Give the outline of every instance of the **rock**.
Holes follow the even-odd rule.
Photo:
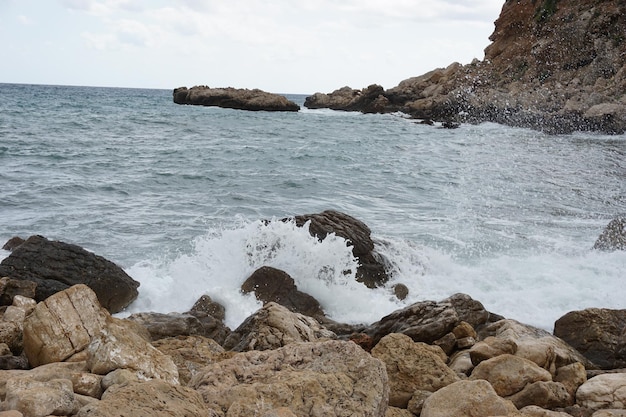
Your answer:
[[[24,356],[2,355],[0,357],[0,370],[25,370],[30,369],[30,364],[28,363],[28,359]]]
[[[626,417],[626,409],[610,409],[608,410],[599,410],[594,413],[593,413],[592,417]]]
[[[121,416],[132,417],[147,417],[162,416],[181,417],[204,416],[209,417],[217,415],[207,410],[200,395],[192,389],[183,386],[170,384],[162,380],[157,379],[144,382],[134,383],[123,386],[115,386],[106,391],[101,401],[86,405],[79,410],[75,417],[117,417]]]
[[[386,417],[413,417],[416,415],[406,409],[403,409],[389,406],[386,411],[384,415]]]
[[[280,408],[270,410],[264,413],[263,413],[261,417],[297,417],[289,408],[285,407],[278,407]]]
[[[11,305],[15,296],[21,296],[33,299],[36,293],[36,283],[29,281],[16,279],[12,279],[8,277],[0,278],[0,306]]]
[[[423,390],[417,390],[413,395],[409,401],[407,405],[407,410],[414,414],[414,415],[419,416],[423,408],[424,403],[432,394],[432,392]]]
[[[271,351],[252,351],[238,354],[231,358],[208,366],[192,378],[189,385],[200,393],[208,407],[230,417],[245,417],[281,407],[287,407],[298,416],[383,416],[387,407],[389,386],[384,364],[364,351],[354,343],[339,341],[291,344]]]
[[[20,412],[16,410],[10,410],[8,411],[0,411],[0,417],[23,417],[23,414]]]
[[[10,351],[14,354],[20,354],[23,348],[22,327],[19,323],[3,321],[0,321],[0,343],[7,345]]]
[[[202,295],[194,304],[191,309],[188,313],[197,317],[200,315],[207,315],[212,317],[221,322],[225,319],[225,309],[223,305],[214,301],[207,295]]]
[[[0,263],[0,276],[7,276],[13,279],[17,279],[31,281],[37,284],[35,297],[36,301],[42,301],[53,294],[66,289],[76,284],[84,284],[88,286],[96,293],[101,305],[108,309],[112,313],[118,312],[131,303],[137,296],[139,283],[131,278],[119,267],[102,257],[89,252],[78,246],[56,241],[50,241],[41,236],[31,236]]]
[[[101,386],[104,391],[115,385],[125,386],[132,383],[136,383],[143,382],[144,378],[140,378],[140,377],[137,373],[127,369],[116,369],[103,376],[101,382]]]
[[[15,249],[17,247],[24,243],[24,239],[20,237],[16,236],[8,240],[2,247],[3,250],[11,251]]]
[[[108,312],[101,307],[95,294],[87,285],[79,284],[53,295],[37,305],[33,312],[25,319],[23,332],[24,342],[24,351],[29,361],[33,367],[53,362],[60,362],[81,351],[87,347],[91,340],[100,330],[109,316]]]
[[[16,377],[9,379],[6,383],[6,398],[4,404],[5,409],[18,411],[29,417],[44,417],[50,415],[69,415],[73,414],[77,411],[75,407],[75,399],[71,381],[66,379],[52,379],[44,383],[25,377]]]
[[[295,222],[298,227],[302,227],[305,223],[309,222],[309,231],[312,236],[317,237],[321,242],[327,235],[332,233],[347,240],[349,245],[351,245],[353,254],[359,262],[359,266],[356,274],[357,281],[361,282],[370,288],[380,287],[389,280],[384,264],[378,260],[379,255],[374,252],[374,243],[370,236],[371,232],[368,226],[362,222],[344,213],[332,210],[327,210],[317,214],[307,214],[294,217]]]
[[[465,350],[463,351],[459,351],[452,355],[449,360],[448,366],[458,375],[469,375],[474,368],[470,355],[469,351]]]
[[[278,269],[267,266],[263,266],[255,271],[252,275],[245,280],[241,287],[242,291],[246,293],[254,292],[257,299],[265,303],[270,302],[275,302],[287,308],[291,311],[306,315],[312,317],[323,316],[324,313],[318,301],[311,296],[298,290],[293,279],[285,272]]]
[[[572,398],[574,398],[579,387],[588,380],[585,368],[582,364],[577,362],[572,364],[561,367],[557,369],[554,379],[555,382],[559,382],[563,384]]]
[[[221,346],[211,339],[205,338],[201,336],[180,336],[175,338],[169,338],[161,339],[152,343],[158,350],[172,358],[178,369],[181,384],[185,384],[201,369],[205,366],[222,360],[230,356]]]
[[[531,405],[521,408],[520,412],[523,416],[536,417],[571,417],[571,415],[565,412],[547,410],[537,406]]]
[[[405,300],[409,293],[409,291],[408,287],[404,284],[398,283],[399,284],[395,284],[392,288],[394,295],[400,300]]]
[[[312,318],[296,313],[291,312],[287,308],[273,302],[270,302],[249,317],[236,329],[229,335],[224,343],[224,347],[229,350],[238,351],[275,349],[288,344],[315,341],[327,338],[336,338],[335,334],[327,330]]]
[[[448,417],[452,416],[459,417],[503,416],[517,412],[516,407],[509,401],[499,397],[487,381],[479,380],[475,381],[458,381],[439,390],[425,400],[420,417]]]
[[[0,371],[0,398],[6,397],[6,382],[14,377],[23,378],[44,383],[54,379],[66,379],[72,381],[72,384],[78,384],[79,381],[87,371],[86,364],[83,362],[64,363],[58,362],[37,367],[30,370],[10,370]]]
[[[389,99],[385,97],[383,87],[379,85],[373,84],[359,91],[348,87],[344,87],[336,90],[329,94],[316,93],[312,96],[306,97],[304,106],[311,109],[328,108],[335,110],[350,111],[360,111],[364,113],[384,113],[389,111],[392,107]]]
[[[535,405],[543,408],[550,409],[569,406],[574,404],[574,398],[568,392],[564,385],[558,382],[548,381],[537,381],[527,385],[520,391],[512,395],[507,397],[518,409],[531,405]]]
[[[416,343],[408,336],[401,334],[389,334],[380,340],[378,344],[371,351],[372,356],[379,359],[385,364],[389,380],[389,405],[401,408],[406,408],[409,401],[414,394],[416,390],[421,390],[434,392],[458,380],[457,375],[445,365],[446,356],[440,348],[422,343]]]
[[[232,330],[224,324],[225,312],[225,308],[220,304],[213,301],[208,295],[203,295],[196,302],[190,311],[184,314],[192,315],[198,319],[202,327],[202,332],[199,334],[214,340],[219,344],[223,344],[226,338]]]
[[[562,339],[581,353],[594,364],[603,369],[612,369],[626,367],[626,351],[622,352],[626,342],[626,310],[617,310],[593,308],[569,312],[555,322],[554,335]]]
[[[486,380],[491,384],[498,395],[504,397],[512,395],[520,391],[527,385],[539,381],[552,381],[552,377],[550,373],[533,362],[529,360],[509,354],[505,354],[483,361],[475,367],[470,376],[470,380]]]
[[[105,324],[97,335],[93,337],[87,349],[87,365],[91,373],[104,375],[117,369],[129,369],[136,373],[141,378],[148,379],[152,378],[161,379],[173,384],[178,384],[178,369],[170,357],[162,353],[133,331],[133,328],[123,321],[112,317],[108,317]]]
[[[173,94],[173,101],[177,104],[185,104],[209,106],[215,106],[234,109],[256,111],[285,111],[296,112],[301,109],[297,104],[280,95],[270,93],[257,89],[249,90],[249,89],[221,88],[210,88],[206,86],[194,86],[189,89],[182,87],[174,89]]]
[[[580,386],[576,394],[576,402],[582,406],[590,408],[595,410],[605,408],[626,409],[626,373],[610,373],[596,376],[590,379]]]
[[[593,249],[608,251],[619,250],[626,250],[626,216],[620,216],[612,220],[611,220],[594,244]]]
[[[136,313],[129,316],[125,319],[141,325],[149,332],[151,341],[169,337],[175,337],[181,335],[185,336],[202,334],[203,330],[202,325],[197,318],[189,314],[173,313],[166,314],[150,312]]]
[[[470,349],[469,354],[471,361],[474,365],[477,365],[483,361],[505,354],[515,354],[517,350],[517,345],[514,340],[507,338],[500,338],[489,336],[482,341],[478,342]]]

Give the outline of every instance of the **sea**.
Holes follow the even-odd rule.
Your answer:
[[[186,312],[204,294],[226,306],[226,324],[233,329],[262,305],[252,295],[240,293],[241,283],[256,269],[265,265],[285,270],[300,289],[318,299],[329,318],[348,323],[372,323],[395,310],[422,300],[440,301],[457,292],[468,294],[494,313],[551,331],[556,320],[569,311],[593,307],[626,309],[626,252],[592,251],[594,242],[612,218],[626,212],[626,137],[586,133],[557,135],[487,123],[450,129],[425,125],[400,113],[379,115],[303,108],[293,113],[245,111],[173,104],[172,90],[0,84],[0,245],[13,236],[37,235],[79,245],[114,262],[140,283],[138,298],[121,315],[147,311]],[[364,222],[371,229],[376,251],[386,263],[391,281],[384,287],[370,290],[343,272],[357,265],[346,240],[332,234],[321,242],[293,223],[276,221],[293,215],[317,213],[329,209],[341,211]],[[391,287],[400,282],[410,289],[406,300],[395,299]],[[301,106],[307,94],[287,94]],[[0,259],[10,254],[0,250]]]

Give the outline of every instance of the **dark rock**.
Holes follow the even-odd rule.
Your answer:
[[[20,237],[16,236],[10,239],[3,245],[2,249],[4,250],[11,251],[23,243],[24,243],[24,239]]]
[[[609,223],[594,244],[593,249],[608,251],[621,250],[626,250],[626,216],[620,216],[609,222]]]
[[[207,315],[212,317],[220,321],[223,321],[225,317],[225,310],[224,306],[219,303],[214,301],[207,295],[202,295],[196,302],[188,313],[195,316],[200,315]]]
[[[246,279],[241,288],[244,293],[254,292],[257,299],[265,303],[270,302],[275,302],[286,307],[291,311],[296,312],[312,317],[324,316],[324,313],[320,306],[319,302],[311,296],[298,290],[293,279],[286,272],[268,266],[264,266],[256,270],[251,276]]]
[[[174,89],[173,94],[173,102],[179,104],[185,104],[209,106],[216,106],[226,108],[255,111],[285,111],[296,112],[301,109],[298,105],[283,96],[266,92],[258,89],[248,90],[249,89],[222,88],[210,88],[206,86],[195,86],[191,88],[183,87]]]
[[[390,111],[393,107],[386,96],[383,87],[379,85],[373,84],[361,90],[355,90],[349,87],[344,87],[336,90],[329,94],[317,93],[305,99],[305,107],[313,109],[322,108],[329,108],[334,110],[351,111],[360,111],[364,113],[384,113]]]
[[[31,369],[27,358],[24,356],[3,355],[5,356],[0,356],[0,370],[26,370]]]
[[[15,296],[18,295],[34,299],[35,297],[37,284],[34,282],[25,280],[13,279],[6,277],[0,279],[0,306],[6,306],[11,305]]]
[[[51,295],[77,284],[84,284],[90,287],[96,294],[100,303],[112,313],[119,312],[137,298],[139,283],[129,276],[118,266],[102,257],[89,252],[78,246],[57,241],[51,241],[41,236],[31,236],[0,263],[0,276],[7,276],[13,279],[27,280],[37,283],[35,298],[37,302],[42,301]]]
[[[601,369],[612,369],[626,367],[626,310],[617,310],[593,308],[570,312],[555,321],[554,335],[565,341]]]
[[[400,300],[404,300],[408,296],[409,290],[407,286],[403,284],[399,283],[394,285],[393,288],[394,295]]]
[[[352,247],[353,255],[358,259],[359,263],[356,276],[358,281],[363,283],[370,288],[382,286],[389,278],[385,270],[383,263],[377,259],[377,255],[374,250],[374,243],[370,236],[371,232],[368,226],[362,222],[344,213],[332,210],[327,210],[321,213],[295,216],[296,225],[300,227],[310,220],[309,230],[310,234],[316,237],[321,241],[329,234],[333,233],[347,240]]]
[[[139,324],[147,329],[153,341],[171,337],[198,335],[212,339],[218,343],[223,343],[230,330],[220,321],[210,316],[197,312],[199,317],[185,313],[171,313],[167,314],[150,312],[132,314],[126,319]]]

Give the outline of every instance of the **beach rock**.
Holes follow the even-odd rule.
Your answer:
[[[437,391],[425,400],[420,417],[448,417],[452,416],[459,417],[504,416],[517,412],[517,408],[509,401],[498,396],[490,384],[486,381],[480,380],[474,381],[459,381],[449,385]]]
[[[384,416],[387,417],[413,417],[416,415],[406,409],[404,409],[388,406]]]
[[[0,306],[11,305],[13,302],[13,298],[17,295],[33,299],[35,298],[36,290],[36,283],[29,281],[16,279],[12,279],[8,277],[0,278]]]
[[[225,315],[225,307],[219,303],[212,300],[210,296],[206,295],[202,295],[194,304],[189,312],[186,312],[199,318],[199,316],[203,317],[207,315],[212,317],[221,322],[223,322]]]
[[[587,374],[585,368],[580,362],[575,363],[558,368],[556,372],[556,376],[553,378],[555,382],[559,382],[563,384],[572,398],[574,398],[577,391],[580,386],[587,381]]]
[[[275,302],[287,308],[291,311],[312,317],[324,316],[324,313],[318,301],[311,296],[298,290],[293,279],[285,272],[281,270],[267,266],[263,266],[255,271],[252,275],[245,280],[240,289],[245,293],[254,292],[257,299],[265,303],[270,302]]]
[[[518,409],[531,405],[535,405],[547,409],[551,409],[573,405],[575,399],[568,392],[564,385],[558,382],[548,381],[537,381],[527,385],[520,391],[512,395],[507,397]]]
[[[327,210],[320,213],[295,216],[294,219],[297,226],[302,227],[305,223],[309,222],[309,231],[312,236],[317,237],[321,242],[327,235],[332,233],[347,240],[349,245],[351,245],[353,254],[359,262],[359,266],[356,274],[357,281],[361,282],[370,288],[380,287],[389,280],[383,262],[379,260],[380,255],[374,252],[374,243],[371,237],[371,231],[366,224],[344,213],[332,210]]]
[[[0,263],[0,276],[6,276],[15,279],[31,281],[37,284],[35,297],[36,301],[42,301],[53,294],[77,284],[84,284],[90,287],[96,294],[101,305],[113,313],[118,312],[135,300],[138,294],[139,283],[126,274],[121,268],[102,257],[89,252],[78,246],[56,241],[51,241],[41,236],[31,236],[22,244],[14,249],[12,253]]]
[[[626,367],[626,310],[617,310],[594,308],[589,308],[584,310],[569,312],[557,320],[554,327],[554,335],[562,339],[582,354],[601,369],[612,369]]]
[[[295,343],[273,350],[240,353],[229,359],[207,366],[192,378],[189,385],[201,394],[207,406],[219,412],[221,416],[236,417],[245,417],[286,406],[297,416],[384,416],[388,400],[388,382],[384,364],[353,343],[340,341],[326,341],[314,343]]]
[[[98,334],[109,316],[108,312],[100,306],[95,293],[87,285],[79,284],[57,293],[40,302],[24,322],[23,336],[24,340],[24,351],[30,363],[34,367],[53,362],[63,361],[86,348],[94,336]]]
[[[175,313],[163,314],[165,313],[146,312],[144,313],[136,313],[129,316],[125,319],[136,323],[145,328],[148,332],[152,341],[168,337],[185,336],[203,334],[203,327],[199,320],[194,316],[187,314]]]
[[[474,368],[474,364],[473,364],[468,350],[461,351],[457,351],[449,358],[448,365],[457,375],[462,375],[469,376],[471,372]]]
[[[313,318],[292,312],[286,308],[271,301],[249,317],[236,329],[229,335],[224,343],[226,349],[240,352],[251,350],[269,350],[295,343],[316,341],[322,339],[332,339],[337,337],[334,333],[326,329]]]
[[[485,325],[478,333],[485,343],[495,346],[494,350],[499,350],[504,346],[510,346],[512,351],[505,352],[530,360],[551,373],[554,376],[557,368],[574,363],[579,362],[588,367],[592,367],[591,363],[581,354],[562,340],[541,329],[520,323],[514,320],[506,319]],[[482,349],[482,345],[478,343],[470,349],[470,354],[477,349]]]
[[[424,402],[432,395],[431,391],[420,390],[416,390],[413,395],[409,401],[407,405],[407,410],[415,415],[419,416],[423,408]]]
[[[133,383],[123,386],[117,385],[107,390],[102,396],[102,400],[82,407],[75,416],[80,417],[152,417],[156,416],[189,417],[195,416],[212,417],[217,415],[206,408],[200,395],[195,391],[187,387],[170,384],[162,380],[156,379],[145,382]]]
[[[162,339],[152,342],[153,346],[166,355],[171,357],[178,369],[180,383],[184,385],[201,369],[205,366],[227,358],[233,355],[226,352],[216,341],[200,336],[178,336],[180,337]]]
[[[522,416],[535,417],[572,417],[571,415],[565,412],[548,410],[537,406],[531,405],[523,408],[519,410]]]
[[[441,388],[459,380],[457,376],[445,363],[447,358],[441,349],[437,347],[415,342],[408,336],[401,334],[389,334],[380,340],[378,344],[371,351],[372,356],[379,359],[385,364],[389,380],[389,405],[401,408],[406,408],[409,401],[417,390],[434,392]]]
[[[171,357],[164,354],[149,343],[134,331],[134,327],[123,320],[111,317],[107,317],[105,325],[101,328],[99,333],[93,337],[87,348],[87,366],[91,372],[100,375],[104,375],[117,369],[128,369],[136,373],[140,378],[149,379],[162,379],[173,384],[179,384],[178,370]]]
[[[509,354],[505,354],[483,361],[475,367],[470,376],[469,380],[486,380],[491,384],[498,395],[502,397],[506,397],[514,394],[522,390],[527,385],[539,381],[552,381],[552,377],[550,373],[533,362],[529,360]]]
[[[54,379],[42,382],[25,377],[15,377],[10,379],[6,383],[6,398],[4,402],[4,408],[8,410],[16,410],[29,417],[43,417],[51,415],[69,415],[73,414],[77,411],[77,407],[71,381],[66,379]]]
[[[72,381],[73,384],[77,383],[88,371],[85,362],[57,362],[44,365],[28,370],[6,370],[0,371],[0,399],[6,397],[6,382],[11,379],[17,377],[38,381],[43,383],[55,379],[66,379]]]
[[[576,402],[582,406],[590,408],[595,410],[605,408],[626,409],[626,373],[609,373],[599,375],[589,379],[588,381],[581,385],[576,394]]]
[[[270,93],[257,89],[236,89],[231,87],[225,88],[210,88],[206,86],[194,86],[189,89],[186,87],[175,88],[173,92],[173,101],[177,104],[185,104],[209,106],[214,106],[234,109],[254,111],[283,111],[296,112],[300,110],[300,106],[281,95]]]
[[[619,216],[612,220],[611,220],[594,244],[593,249],[608,251],[619,250],[626,250],[626,216]]]

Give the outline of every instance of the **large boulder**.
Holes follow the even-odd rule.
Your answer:
[[[577,403],[582,406],[594,409],[603,409],[605,408],[626,409],[626,373],[610,373],[608,374],[602,374],[589,379],[589,380],[580,386],[576,394]]]
[[[224,348],[235,351],[260,350],[270,350],[293,343],[310,342],[328,338],[336,338],[335,334],[322,326],[314,318],[295,313],[276,303],[270,302],[249,317],[227,337],[224,343]]]
[[[620,216],[612,220],[611,220],[598,238],[594,244],[593,249],[608,251],[619,250],[626,250],[626,216]]]
[[[242,291],[246,293],[254,292],[257,299],[265,303],[270,302],[275,302],[287,308],[292,311],[313,317],[319,317],[325,315],[318,301],[313,297],[298,290],[293,279],[285,272],[281,270],[267,266],[263,266],[255,271],[252,275],[245,280],[241,287]]]
[[[603,369],[612,369],[626,367],[626,310],[618,310],[593,308],[569,312],[557,320],[554,327],[554,335],[562,339],[581,353],[594,364]]]
[[[385,266],[374,249],[374,243],[371,237],[371,231],[366,224],[344,213],[332,210],[327,210],[320,213],[295,216],[294,219],[297,226],[302,227],[305,223],[309,222],[309,231],[312,236],[317,237],[321,242],[328,235],[332,233],[347,240],[349,245],[351,245],[353,254],[359,263],[356,275],[357,281],[361,282],[370,288],[382,286],[389,278],[385,270]]]
[[[15,377],[7,381],[6,386],[6,397],[4,405],[5,409],[10,410],[16,410],[29,417],[43,417],[51,415],[73,415],[77,410],[77,406],[73,390],[72,381],[65,379],[52,379],[45,382],[41,382],[27,377]]]
[[[270,93],[257,89],[236,89],[231,87],[227,88],[212,88],[205,86],[194,86],[189,89],[186,87],[175,88],[173,92],[173,102],[179,104],[185,104],[209,106],[216,106],[226,108],[255,111],[285,111],[296,112],[300,110],[300,106],[281,95]]]
[[[512,395],[522,390],[527,385],[539,381],[552,381],[552,377],[550,373],[533,362],[529,360],[509,354],[505,354],[484,361],[474,368],[470,376],[470,380],[487,380],[493,387],[497,394],[503,397]]]
[[[371,356],[352,342],[327,341],[314,343],[295,343],[272,351],[254,351],[237,354],[232,358],[207,366],[192,378],[189,385],[200,393],[208,407],[218,411],[221,416],[238,417],[260,415],[269,410],[287,406],[298,417],[347,416],[384,417],[388,399],[388,380],[384,364]]]
[[[36,301],[42,301],[57,292],[62,291],[76,284],[84,284],[90,287],[96,294],[100,303],[112,313],[118,312],[135,300],[138,295],[139,282],[134,280],[115,264],[76,245],[55,241],[51,241],[41,236],[31,236],[23,243],[15,248],[7,258],[3,259],[0,265],[0,276],[31,281],[37,284],[35,297]]]

